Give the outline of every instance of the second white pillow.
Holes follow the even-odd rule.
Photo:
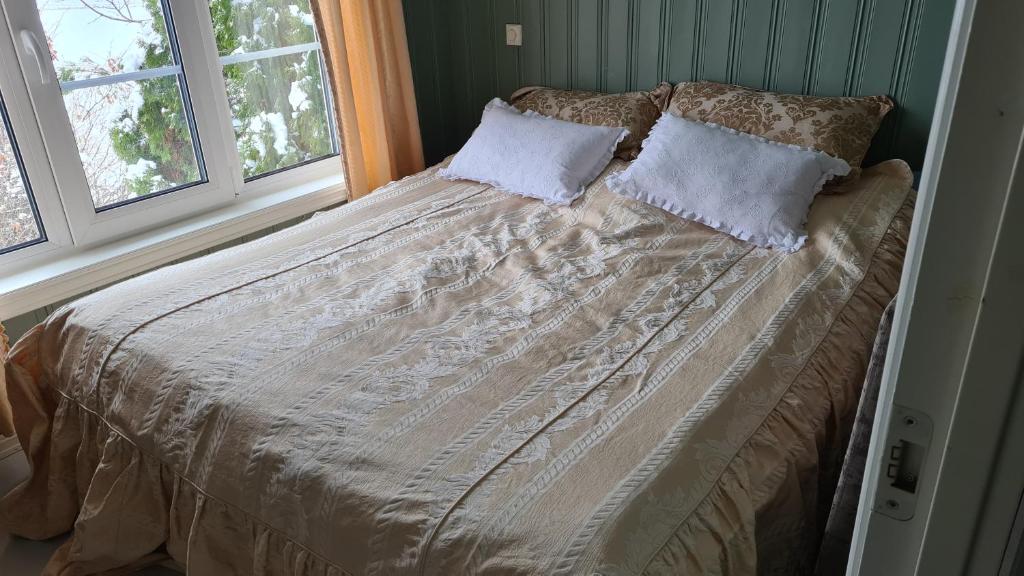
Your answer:
[[[608,176],[607,185],[616,193],[643,201],[685,218],[694,220],[762,247],[773,247],[789,252],[796,252],[805,242],[807,235],[803,228],[813,198],[830,178],[847,174],[850,168],[846,162],[815,150],[779,143],[716,125],[691,121],[665,113],[651,131],[638,158],[625,170]]]
[[[504,191],[540,199],[550,204],[567,205],[582,194],[586,186],[596,178],[611,160],[617,146],[629,133],[627,129],[585,125],[554,119],[531,113],[524,114],[499,99],[495,99],[485,107],[480,125],[447,167],[438,173],[447,180],[468,179],[490,184]]]

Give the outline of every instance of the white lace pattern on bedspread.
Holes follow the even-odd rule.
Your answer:
[[[144,562],[165,551],[195,574],[549,574],[734,573],[808,566],[806,553],[792,543],[814,538],[818,482],[831,471],[827,456],[852,416],[875,322],[896,288],[909,214],[909,170],[891,161],[869,170],[850,193],[818,198],[810,215],[808,244],[795,255],[762,249],[606,190],[603,177],[570,207],[552,207],[469,182],[444,182],[433,168],[349,205],[250,244],[133,279],[67,306],[17,344],[7,369],[17,428],[35,466],[32,481],[0,503],[0,522],[29,537],[48,537],[75,527],[75,534],[50,563],[51,572],[86,573]]]

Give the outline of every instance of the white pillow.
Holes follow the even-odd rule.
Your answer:
[[[815,150],[776,142],[720,126],[687,120],[665,113],[654,126],[637,159],[626,169],[607,177],[608,187],[616,193],[643,201],[685,218],[694,220],[762,247],[772,247],[794,253],[802,247],[807,237],[804,227],[812,200],[830,178],[847,174],[850,168],[846,162]]]
[[[534,113],[521,114],[515,108],[497,98],[485,107],[480,125],[447,167],[438,173],[447,180],[466,179],[482,182],[511,193],[541,199],[550,204],[567,205],[582,194],[586,188],[609,163],[617,146],[629,134],[628,129],[585,125],[550,118]]]

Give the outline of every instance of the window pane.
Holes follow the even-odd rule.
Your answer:
[[[210,6],[219,53],[223,56],[233,54],[250,53],[268,49],[299,45],[317,41],[309,0],[210,0]]]
[[[333,125],[329,118],[318,51],[309,51],[223,66],[238,148],[245,178],[251,178],[335,153]]]
[[[203,181],[205,176],[194,132],[194,122],[183,86],[183,74],[165,18],[166,0],[39,0],[38,5],[45,31],[95,208],[99,210]]]
[[[25,177],[22,172],[2,101],[0,101],[0,252],[4,252],[20,246],[44,240],[41,226],[27,186]]]
[[[173,59],[165,25],[159,2],[143,0],[37,0],[43,26],[50,44],[51,53],[59,79],[64,82],[173,65]]]
[[[188,120],[185,114],[177,76],[166,76],[146,80],[121,82],[93,87],[76,89],[65,93],[64,98],[95,206],[99,209],[196,182],[202,179]]]

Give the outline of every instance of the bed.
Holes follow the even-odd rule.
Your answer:
[[[130,568],[169,558],[194,575],[518,574],[798,574],[811,570],[880,314],[897,290],[912,210],[911,172],[903,162],[890,160],[868,169],[844,194],[818,196],[809,217],[809,244],[794,255],[763,249],[608,191],[600,177],[571,207],[553,207],[475,183],[442,181],[436,167],[387,186],[368,197],[256,241],[133,279],[67,305],[17,343],[6,367],[17,432],[32,465],[31,479],[0,501],[0,523],[14,533],[37,540],[73,531],[48,565],[48,573],[71,575]],[[626,166],[615,159],[605,173]]]

